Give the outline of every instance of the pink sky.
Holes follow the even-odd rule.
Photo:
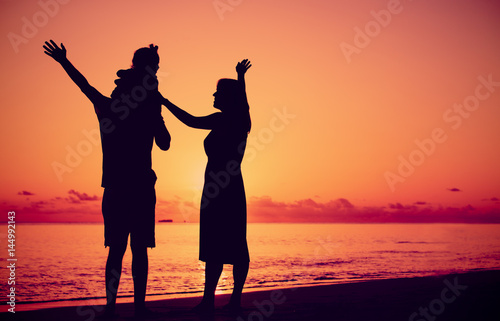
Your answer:
[[[246,79],[253,124],[243,168],[251,221],[454,221],[497,222],[500,215],[500,151],[498,147],[500,110],[500,5],[494,0],[396,1],[147,1],[139,6],[137,1],[32,1],[1,1],[0,25],[4,38],[0,45],[3,53],[1,85],[3,98],[0,133],[2,137],[0,202],[2,211],[17,210],[19,219],[27,221],[100,221],[100,197],[101,155],[96,118],[88,101],[57,64],[43,53],[42,43],[50,38],[67,45],[68,57],[96,88],[109,95],[117,70],[129,67],[133,51],[152,42],[160,46],[160,91],[173,102],[197,116],[211,113],[216,79],[235,76],[236,61],[249,57],[253,64]],[[196,221],[206,159],[202,142],[208,132],[186,128],[164,109],[163,116],[173,137],[170,152],[153,151],[153,167],[157,174],[158,219],[173,218],[177,221]]]

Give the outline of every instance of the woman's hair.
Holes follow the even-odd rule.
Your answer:
[[[139,49],[135,51],[132,61],[131,69],[140,69],[138,68],[144,69],[148,66],[153,67],[157,66],[159,63],[158,46],[154,46],[153,44],[150,44],[149,47],[144,47]]]
[[[246,133],[250,132],[251,126],[251,120],[249,110],[249,106],[246,95],[245,90],[242,85],[242,84],[237,81],[238,80],[232,79],[223,78],[218,81],[217,86],[217,91],[224,95],[224,99],[228,104],[227,108],[224,111],[239,128],[244,129]]]

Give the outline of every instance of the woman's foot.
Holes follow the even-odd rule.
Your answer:
[[[239,292],[233,292],[230,298],[229,302],[225,307],[224,305],[224,309],[233,312],[241,312],[242,309],[241,304],[241,293]]]
[[[239,303],[231,302],[230,301],[227,305],[223,306],[223,308],[222,309],[231,313],[239,314],[240,313],[244,310],[243,309]]]
[[[105,309],[104,313],[98,316],[97,315],[97,319],[102,320],[110,320],[118,318],[119,316],[115,311],[115,306],[106,306]]]
[[[213,302],[209,302],[205,300],[202,300],[198,305],[191,309],[191,312],[198,314],[213,314],[215,310],[214,304]]]

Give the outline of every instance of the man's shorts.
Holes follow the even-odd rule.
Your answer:
[[[131,247],[155,247],[155,210],[156,198],[154,186],[147,187],[105,188],[102,203],[102,212],[104,220],[105,233],[105,247],[110,246],[126,246],[130,234]]]

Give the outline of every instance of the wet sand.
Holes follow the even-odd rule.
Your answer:
[[[500,321],[500,271],[480,271],[461,274],[431,277],[379,280],[342,284],[324,285],[245,292],[242,304],[244,308],[242,314],[236,315],[224,311],[220,308],[230,299],[228,294],[217,296],[215,315],[201,316],[193,313],[189,310],[200,301],[199,297],[147,301],[147,306],[152,310],[162,314],[158,317],[147,320],[171,320],[180,321],[197,320],[226,321],[305,320],[309,321],[324,320],[382,320],[386,321],[397,320],[422,321],[463,320],[483,321],[492,320]],[[102,306],[80,305],[82,306],[60,307],[12,313],[2,313],[1,320],[67,320],[87,321],[100,320],[95,317],[101,314]],[[120,316],[114,320],[133,320],[133,303],[118,303],[117,312]]]

